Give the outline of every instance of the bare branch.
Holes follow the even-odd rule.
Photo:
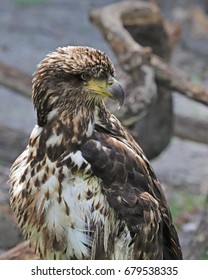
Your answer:
[[[154,55],[152,55],[151,59],[150,64],[155,70],[156,79],[160,85],[171,90],[177,91],[178,92],[184,95],[189,98],[201,103],[205,105],[208,105],[208,89],[206,89],[198,85],[191,82],[191,78],[185,73],[179,69],[178,68],[174,68],[168,64],[167,64],[158,57]]]
[[[2,62],[0,62],[0,84],[13,90],[14,90],[22,95],[27,97],[31,97],[31,90],[32,86],[31,79],[30,75],[29,75],[22,71],[14,67],[8,65]]]

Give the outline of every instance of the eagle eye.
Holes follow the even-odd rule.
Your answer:
[[[81,78],[85,81],[89,81],[91,78],[89,74],[90,73],[83,73],[81,76]]]

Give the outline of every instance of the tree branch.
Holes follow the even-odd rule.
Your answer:
[[[31,79],[30,75],[29,75],[22,71],[14,67],[8,65],[2,62],[0,62],[0,84],[17,92],[24,96],[32,98],[31,97],[31,92],[32,86]]]

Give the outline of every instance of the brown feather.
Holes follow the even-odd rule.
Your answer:
[[[182,255],[176,231],[173,225],[171,215],[160,184],[142,150],[121,124],[106,108],[103,101],[107,89],[98,88],[99,92],[94,91],[86,87],[88,79],[96,80],[98,85],[101,79],[108,89],[113,84],[114,68],[108,57],[103,52],[87,47],[66,47],[49,54],[39,65],[33,79],[33,100],[37,113],[37,124],[31,134],[27,148],[14,163],[10,171],[11,189],[11,205],[18,218],[19,224],[26,238],[30,239],[40,256],[46,259],[181,259]],[[113,89],[121,90],[118,84],[108,92],[109,97]]]

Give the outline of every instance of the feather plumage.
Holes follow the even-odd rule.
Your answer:
[[[181,259],[182,255],[176,231],[173,225],[171,215],[160,184],[142,150],[132,137],[121,124],[106,108],[103,101],[105,97],[116,99],[122,104],[123,94],[122,89],[114,77],[114,68],[110,60],[103,52],[87,47],[66,47],[48,55],[39,65],[33,79],[33,100],[37,113],[37,124],[33,130],[27,147],[14,163],[10,171],[11,186],[11,205],[18,218],[19,224],[26,238],[30,239],[42,257],[48,259]]]

